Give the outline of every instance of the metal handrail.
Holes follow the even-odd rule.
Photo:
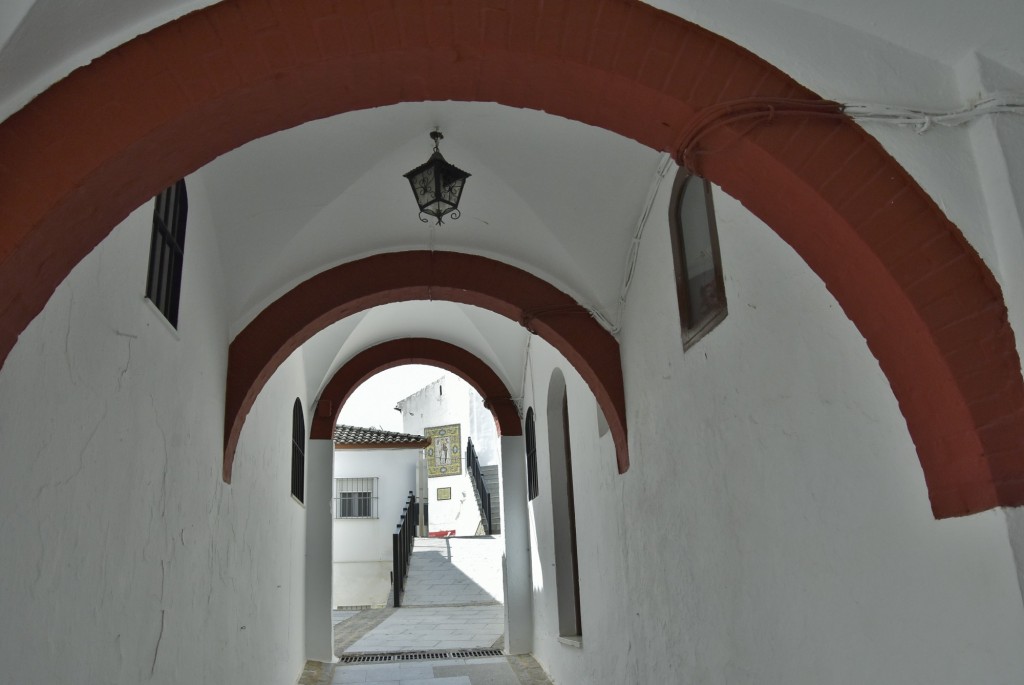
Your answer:
[[[417,520],[418,509],[415,505],[415,495],[411,490],[393,537],[393,569],[392,574],[394,607],[400,607],[408,572]]]
[[[478,501],[481,517],[484,522],[486,534],[491,536],[492,532],[491,511],[491,496],[482,477],[481,470],[478,457],[471,439],[467,439],[467,467],[471,476],[478,495]]]

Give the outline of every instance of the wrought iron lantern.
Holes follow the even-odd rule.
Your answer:
[[[443,136],[439,129],[429,133],[434,142],[433,153],[427,162],[403,175],[409,180],[420,211],[420,220],[428,224],[428,220],[424,215],[436,218],[438,225],[442,225],[444,216],[454,220],[460,218],[459,204],[466,179],[471,175],[459,169],[445,160],[439,151],[438,145]]]

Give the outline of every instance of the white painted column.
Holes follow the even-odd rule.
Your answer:
[[[532,582],[525,454],[524,436],[502,436],[501,441],[501,520],[505,546],[505,553],[503,562],[505,605],[505,649],[510,654],[526,654],[531,652],[533,647],[532,603]]]
[[[331,618],[332,584],[332,538],[333,440],[309,440],[306,458],[306,554],[305,577],[305,646],[307,659],[329,663],[334,660],[333,647],[333,630]]]

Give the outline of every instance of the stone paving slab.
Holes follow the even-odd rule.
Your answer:
[[[363,610],[355,616],[344,621],[334,628],[334,655],[341,656],[354,643],[378,626],[397,610],[392,607]]]
[[[349,618],[335,611],[335,619],[344,619],[335,626],[335,655],[350,654],[504,647],[504,615],[501,570],[502,539],[479,538],[416,539],[402,608],[366,609]],[[531,656],[495,657],[370,664],[338,664],[332,671],[319,674],[319,679],[307,681],[312,685],[359,683],[365,685],[551,685],[550,680]]]
[[[520,685],[520,680],[504,658],[496,662],[480,660],[476,662],[457,665],[441,665],[434,668],[434,672],[438,677],[461,676],[466,678],[470,685]]]
[[[400,608],[343,651],[347,654],[400,651],[411,651],[450,648],[489,648],[504,632],[504,609],[502,605],[493,604],[488,606],[433,607],[425,608]]]
[[[359,614],[361,612],[357,610],[332,610],[331,614],[332,616],[332,625],[336,626],[341,623]]]
[[[498,537],[447,538],[417,538],[414,545],[402,605],[406,607],[448,605],[490,604],[503,602],[503,584],[501,560],[504,548],[503,539]]]

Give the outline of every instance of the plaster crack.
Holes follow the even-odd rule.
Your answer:
[[[127,350],[127,359],[119,375],[117,383],[118,390],[122,390],[122,383],[126,374],[128,371],[130,366],[132,355],[132,341],[139,337],[136,335],[125,333],[116,329],[114,331],[117,336],[127,338],[128,347]]]
[[[164,629],[165,614],[167,610],[161,610],[161,615],[160,628],[154,652],[151,668],[150,677],[154,676],[155,666],[157,659]]]
[[[168,467],[168,461],[167,434],[160,421],[160,414],[156,407],[152,397],[149,398],[154,415],[154,422],[161,434],[161,439],[160,443],[163,451],[162,481],[161,488],[161,498],[160,502],[161,518],[166,518],[167,489]]]
[[[94,426],[87,439],[77,453],[78,457],[78,464],[74,472],[67,477],[51,485],[45,485],[37,492],[37,499],[41,496],[44,491],[49,487],[56,489],[64,486],[76,478],[82,471],[84,467],[84,457],[109,411],[109,405],[105,403],[103,412],[101,416]]]

